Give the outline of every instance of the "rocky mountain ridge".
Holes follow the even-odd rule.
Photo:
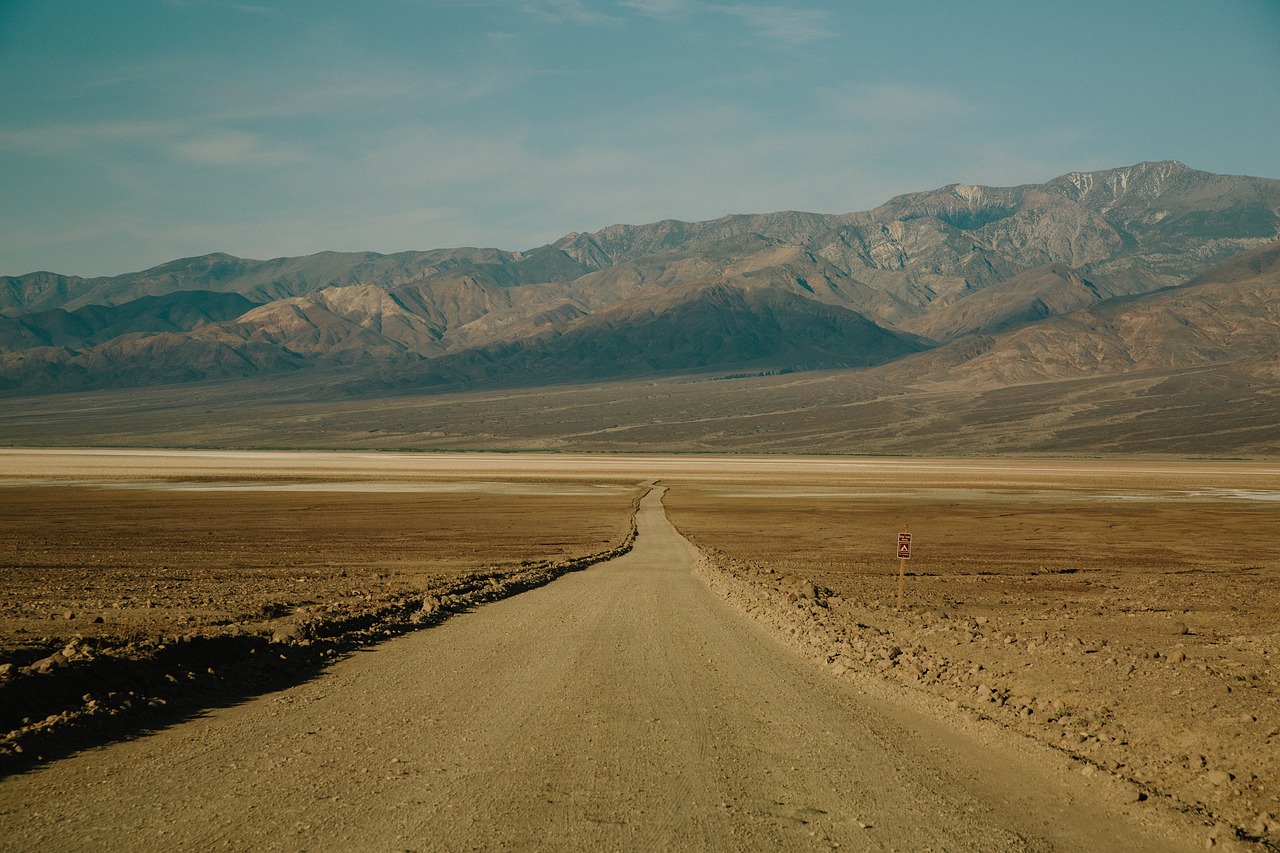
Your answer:
[[[872,211],[839,215],[792,212],[612,226],[523,252],[465,248],[396,253],[333,253],[258,261],[217,254],[180,260],[130,275],[87,279],[39,273],[0,279],[0,392],[19,394],[326,370],[365,393],[612,378],[682,370],[741,369],[799,370],[883,365],[914,382],[970,381],[982,386],[1203,362],[1216,350],[1202,342],[1222,338],[1221,359],[1233,355],[1231,341],[1266,339],[1271,308],[1227,312],[1247,332],[1183,335],[1166,323],[1148,322],[1150,336],[1167,335],[1171,343],[1136,355],[1080,312],[1195,281],[1186,298],[1197,304],[1209,298],[1198,277],[1228,275],[1212,265],[1280,239],[1280,180],[1209,174],[1166,161],[1095,172],[1074,172],[1040,185],[997,188],[959,184],[891,199]],[[1214,279],[1223,289],[1254,289],[1231,304],[1270,306],[1268,285],[1231,271],[1236,283]],[[1162,316],[1211,327],[1212,310],[1164,309]]]
[[[974,334],[882,369],[896,381],[986,389],[1090,376],[1200,369],[1209,366],[1227,368],[1265,389],[1280,383],[1280,242],[1273,242],[1229,258],[1179,286],[1143,294],[1103,300],[998,334]]]

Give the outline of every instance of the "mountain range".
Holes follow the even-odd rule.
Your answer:
[[[835,370],[876,388],[987,391],[1102,377],[1188,374],[1212,368],[1273,396],[1280,376],[1280,180],[1211,174],[1165,160],[1110,170],[1071,173],[1043,184],[1004,188],[958,185],[896,197],[872,211],[837,215],[792,212],[608,227],[593,233],[574,233],[531,251],[461,248],[392,254],[334,252],[259,262],[215,253],[117,277],[79,278],[44,272],[0,278],[0,394],[13,397],[198,382],[307,381],[315,399],[350,399],[627,381],[645,377],[773,375]]]

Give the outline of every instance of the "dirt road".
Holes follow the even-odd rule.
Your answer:
[[[788,652],[762,629],[714,596],[691,572],[693,550],[665,519],[658,489],[641,503],[636,549],[629,555],[349,658],[308,683],[141,738],[96,750],[0,782],[0,848],[28,850],[93,849],[275,849],[350,850],[576,849],[1175,850],[1193,847],[1186,826],[1069,773],[1047,751],[979,740],[907,708],[859,694],[855,681],[835,679]]]

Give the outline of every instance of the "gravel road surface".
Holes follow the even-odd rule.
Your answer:
[[[521,850],[1177,850],[1192,846],[1184,828],[1146,804],[1128,804],[1067,770],[1048,750],[981,739],[910,707],[860,693],[856,680],[835,678],[789,652],[762,628],[712,594],[692,573],[693,548],[667,523],[657,488],[641,503],[636,549],[626,556],[345,659],[306,684],[0,781],[0,848],[16,850],[110,849]]]

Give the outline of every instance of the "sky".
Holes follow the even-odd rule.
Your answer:
[[[1280,178],[1280,0],[1076,0],[1070,3],[812,0],[791,3],[687,0],[291,0],[0,0],[0,276],[43,270],[86,276],[114,275],[216,250],[258,260],[330,250],[391,252],[458,246],[527,249],[606,225],[790,210],[841,213],[871,209],[896,195],[959,182],[1003,186],[1042,182],[1067,173],[1172,158],[1206,171]]]

